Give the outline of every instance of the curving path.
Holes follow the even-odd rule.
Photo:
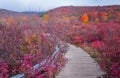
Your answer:
[[[75,45],[70,45],[70,46],[67,53],[66,52],[66,56],[69,60],[70,58],[70,60],[61,71],[57,77],[55,78],[97,78],[97,76],[99,76],[103,74],[104,72],[100,69],[98,64],[94,61],[95,60],[91,58],[90,55],[80,48],[73,46]]]

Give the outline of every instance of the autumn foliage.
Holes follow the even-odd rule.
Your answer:
[[[50,19],[48,14],[44,14],[42,18],[43,23],[44,22],[48,22],[49,20]]]
[[[46,75],[46,77],[50,77],[57,74],[58,71],[62,69],[60,68],[63,67],[66,61],[66,60],[63,55],[64,55],[65,51],[65,48],[63,47],[61,47],[60,52],[62,53],[58,54],[58,57],[54,60],[55,62],[51,65],[52,64],[45,65],[46,68],[34,71],[34,70],[33,66],[40,63],[43,59],[46,60],[44,59],[48,60],[54,52],[57,44],[61,44],[58,42],[60,42],[56,37],[52,37],[48,32],[48,34],[43,32],[42,25],[40,28],[39,24],[37,27],[37,25],[33,27],[32,25],[30,26],[25,25],[27,24],[12,24],[7,25],[9,24],[2,25],[4,24],[0,24],[0,59],[0,78],[9,78],[9,77],[20,73],[24,73],[26,78],[34,78],[39,77],[44,78]],[[46,71],[41,74],[39,73],[42,71]],[[49,68],[54,67],[51,69]],[[42,33],[41,31],[42,29]],[[46,73],[47,72],[49,73]]]
[[[92,7],[92,10],[91,7],[74,7],[70,6],[72,7],[62,7],[58,9],[53,10],[50,12],[51,16],[50,17],[56,19],[50,19],[55,22],[50,25],[53,29],[57,30],[56,31],[53,31],[55,35],[65,41],[81,47],[91,54],[92,57],[95,58],[100,65],[101,69],[103,69],[106,73],[106,74],[102,76],[105,78],[119,78],[120,76],[120,69],[119,71],[120,63],[120,44],[120,33],[119,35],[120,27],[120,20],[119,13],[120,11],[118,7],[117,6],[107,7]],[[69,18],[70,22],[67,22],[63,19],[60,20],[60,16],[64,16],[63,15],[66,17],[67,15]],[[72,12],[68,12],[67,14],[62,11],[63,9],[67,9],[65,8],[70,9],[68,10]],[[76,15],[74,19],[72,18],[71,14],[75,14]],[[62,23],[62,27],[61,29],[61,25]],[[52,15],[53,14],[55,15]],[[81,23],[82,22],[84,23]],[[57,31],[57,34],[56,32]]]
[[[55,78],[55,77],[65,64],[66,60],[64,57],[67,47],[65,43],[70,43],[80,47],[87,51],[99,64],[102,70],[103,70],[107,73],[106,74],[98,78],[120,78],[120,16],[119,18],[120,14],[119,6],[94,7],[90,7],[66,6],[67,7],[62,7],[54,9],[51,10],[46,13],[44,13],[42,17],[36,14],[31,15],[27,14],[19,15],[1,15],[0,22],[0,78],[9,78],[9,77],[20,73],[24,73],[26,77],[27,78]],[[49,63],[43,65],[42,68],[38,69],[34,72],[33,66],[45,60],[49,60],[52,54],[54,53],[56,45],[62,43],[62,47],[60,47],[60,52],[56,59]]]
[[[84,23],[88,23],[89,22],[89,18],[87,13],[86,13],[81,17],[81,21]]]

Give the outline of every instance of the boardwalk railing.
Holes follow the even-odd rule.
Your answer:
[[[58,56],[60,48],[60,44],[58,44],[57,46],[56,44],[55,50],[51,57],[48,59],[43,59],[40,63],[33,66],[34,70],[39,69],[37,68],[42,68],[43,66],[43,65],[52,63],[57,56]],[[19,74],[18,74],[11,77],[9,78],[24,78],[25,76],[25,74],[23,73]]]

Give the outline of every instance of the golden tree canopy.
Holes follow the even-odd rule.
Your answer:
[[[44,14],[42,18],[43,23],[44,22],[47,22],[49,19],[49,15],[48,14]]]
[[[85,23],[88,23],[89,22],[89,18],[87,13],[86,13],[81,17],[81,21]]]

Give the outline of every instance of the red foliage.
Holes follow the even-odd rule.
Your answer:
[[[99,49],[102,49],[105,45],[106,44],[102,41],[96,41],[92,43],[92,47]]]
[[[9,72],[7,63],[0,59],[0,78],[9,78],[9,73],[8,75]]]

